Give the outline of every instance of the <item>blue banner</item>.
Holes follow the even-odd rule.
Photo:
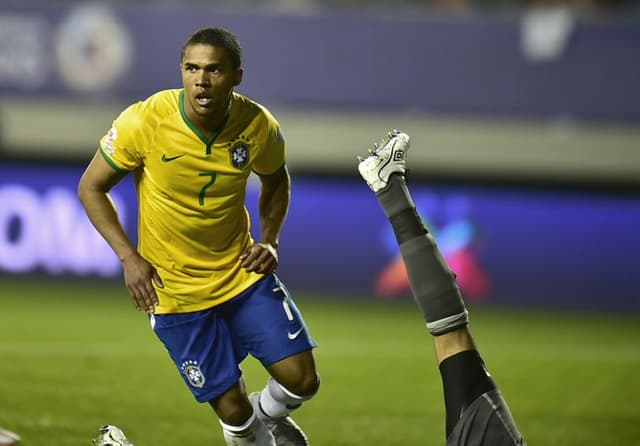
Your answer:
[[[639,251],[640,196],[629,194],[415,183],[411,185],[418,210],[434,235],[447,261],[455,272],[467,300],[472,304],[639,311],[640,305]],[[291,208],[281,238],[279,275],[293,289],[319,294],[369,296],[381,299],[409,299],[409,285],[391,229],[374,196],[355,175],[349,179],[318,179],[294,177]],[[83,168],[74,166],[5,165],[0,165],[0,272],[19,276],[34,274],[120,278],[121,270],[118,260],[87,219],[76,197],[76,186]],[[111,192],[120,217],[128,233],[135,239],[137,206],[132,181],[128,177]],[[256,217],[258,181],[250,183],[247,196],[250,212]],[[259,238],[259,225],[254,217],[254,236]]]

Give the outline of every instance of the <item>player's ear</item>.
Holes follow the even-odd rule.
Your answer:
[[[243,70],[240,68],[235,71],[233,85],[235,86],[239,85],[242,81],[243,75]]]

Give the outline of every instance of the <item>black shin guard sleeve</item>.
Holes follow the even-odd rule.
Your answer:
[[[389,218],[391,224],[398,243],[401,244],[407,241],[425,234],[427,233],[427,231],[418,215],[415,207],[411,207],[403,210],[397,214]]]
[[[469,350],[454,355],[444,360],[439,367],[443,384],[446,413],[446,436],[450,434],[465,408],[483,394],[497,388],[495,383],[487,371],[479,354],[476,350]]]

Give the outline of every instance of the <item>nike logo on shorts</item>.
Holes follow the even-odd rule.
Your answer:
[[[293,333],[290,331],[287,333],[289,340],[295,340],[300,334],[303,330],[304,327],[301,327],[301,328],[294,332]]]

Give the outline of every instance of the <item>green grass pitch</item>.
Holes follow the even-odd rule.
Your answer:
[[[88,446],[99,425],[109,423],[122,427],[136,446],[224,445],[213,410],[194,401],[142,314],[134,311],[121,284],[53,281],[49,282],[7,277],[0,280],[0,425],[22,434],[24,446]],[[471,327],[488,367],[499,384],[529,445],[621,446],[640,445],[640,318],[636,315],[555,314],[529,311],[511,312],[471,308]],[[295,297],[319,346],[316,352],[322,379],[321,393],[294,416],[316,446],[347,446],[444,445],[444,412],[441,386],[430,338],[414,305],[351,302],[299,294]],[[243,365],[250,392],[263,387],[267,375],[255,360],[248,359]]]

